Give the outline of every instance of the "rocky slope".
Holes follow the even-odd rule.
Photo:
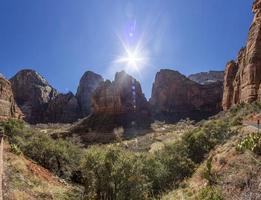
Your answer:
[[[1,119],[16,118],[21,118],[22,116],[22,114],[20,110],[17,106],[14,99],[10,82],[7,80],[1,75],[0,76],[0,121]]]
[[[228,109],[233,105],[242,102],[252,102],[257,100],[261,102],[261,0],[256,0],[253,5],[253,9],[254,17],[252,24],[249,31],[246,47],[241,49],[239,53],[236,61],[229,62],[226,67],[225,76],[224,86],[223,107],[224,111]]]
[[[79,84],[76,95],[77,98],[80,106],[81,112],[81,116],[85,117],[86,116],[91,113],[91,98],[93,93],[98,86],[103,80],[102,76],[90,71],[88,71],[84,73],[84,74],[81,78]]]
[[[176,71],[164,69],[156,74],[155,80],[152,91],[152,96],[150,100],[156,119],[171,121],[177,121],[182,118],[186,118],[188,117],[192,119],[198,120],[215,114],[221,110],[221,105],[223,88],[221,82],[211,83],[213,84],[202,85],[192,81],[183,75]]]
[[[208,84],[220,81],[221,82],[225,81],[224,80],[224,71],[210,71],[208,72],[202,72],[194,74],[192,74],[189,76],[187,77],[191,80],[196,82],[200,84]]]
[[[24,114],[25,116],[25,120],[31,123],[43,122],[45,117],[44,113],[48,106],[49,101],[53,100],[57,95],[57,91],[51,86],[48,83],[44,78],[35,71],[31,70],[21,70],[13,77],[10,80],[15,99],[18,105]]]

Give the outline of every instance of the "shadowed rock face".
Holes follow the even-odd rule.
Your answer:
[[[0,78],[0,120],[4,119],[15,118],[21,118],[22,116],[22,114],[20,110],[17,106],[15,102],[14,97],[12,91],[10,82],[7,80],[1,75]]]
[[[116,73],[115,78],[113,82],[107,81],[103,82],[95,91],[92,98],[92,108],[94,113],[110,113],[117,114],[133,112],[146,112],[150,109],[147,101],[143,93],[139,82],[135,79],[123,71]]]
[[[253,5],[254,19],[250,28],[246,47],[241,49],[233,67],[234,70],[231,70],[231,66],[229,63],[226,68],[224,86],[224,93],[222,105],[224,110],[229,109],[232,105],[244,102],[250,103],[257,100],[261,102],[261,0],[256,0]]]
[[[121,126],[125,128],[130,128],[134,127],[139,128],[146,128],[150,127],[151,120],[150,111],[150,107],[143,93],[139,82],[135,79],[123,71],[122,72],[116,73],[114,81],[106,81],[101,83],[98,87],[93,94],[92,101],[92,115],[85,119],[73,129],[74,132],[88,132],[89,130],[111,132],[113,131],[113,129]]]
[[[84,73],[84,74],[81,78],[77,91],[76,96],[78,100],[80,107],[81,111],[81,115],[84,117],[90,114],[91,112],[91,99],[92,95],[95,90],[103,80],[102,76],[90,71],[88,71]]]
[[[211,71],[207,72],[202,72],[190,75],[191,76],[188,76],[189,79],[203,85],[205,84],[209,84],[220,81],[221,82],[225,81],[224,80],[224,71]]]
[[[43,122],[45,118],[45,110],[47,109],[49,101],[55,98],[57,94],[56,90],[50,86],[46,80],[40,75],[36,72],[32,70],[21,70],[13,77],[10,80],[15,99],[18,105],[24,114],[25,116],[25,120],[31,123]]]
[[[69,123],[77,121],[77,119],[79,119],[81,115],[80,112],[80,108],[77,99],[73,94],[73,93],[70,92],[66,94],[58,94],[54,99],[49,102],[47,110],[45,116],[45,120],[46,122],[61,123]]]
[[[150,101],[156,119],[171,121],[169,122],[177,121],[183,118],[189,118],[197,120],[208,117],[219,112],[221,109],[222,93],[223,91],[222,82],[218,82],[210,84],[204,85],[199,84],[189,79],[183,75],[176,71],[166,69],[162,70],[156,74],[155,81],[153,85],[152,94]]]

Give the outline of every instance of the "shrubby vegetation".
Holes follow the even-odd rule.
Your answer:
[[[242,151],[242,152],[246,150],[249,150],[259,155],[261,155],[261,134],[259,133],[253,133],[247,136],[237,145],[237,149],[238,151]]]
[[[206,186],[208,187],[202,188],[199,192],[199,193],[195,199],[198,200],[224,200],[224,198],[222,196],[221,192],[214,187],[210,186]]]
[[[81,151],[77,146],[68,141],[60,139],[54,141],[50,136],[34,132],[26,126],[22,121],[11,120],[7,122],[2,123],[5,133],[8,137],[8,139],[11,145],[11,149],[14,153],[18,154],[22,152],[27,156],[46,168],[50,170],[57,175],[63,178],[67,179],[71,179],[77,169],[78,163],[80,159]]]
[[[156,197],[162,193],[179,185],[183,179],[192,175],[197,165],[202,162],[209,152],[217,145],[222,143],[233,134],[230,128],[231,121],[229,117],[222,117],[224,118],[206,121],[200,124],[197,128],[190,130],[179,140],[172,144],[166,146],[162,149],[153,153],[135,153],[115,145],[101,146],[93,146],[85,150],[81,149],[72,143],[63,139],[56,140],[45,134],[36,133],[26,127],[24,123],[12,120],[2,124],[11,144],[18,153],[20,151],[40,164],[49,169],[59,176],[83,184],[85,188],[85,199],[150,199]],[[222,199],[211,191],[203,191],[202,195],[211,196],[215,199]]]

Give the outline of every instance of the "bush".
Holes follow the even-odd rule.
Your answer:
[[[96,147],[89,149],[81,162],[81,168],[83,173],[84,183],[85,189],[86,199],[131,199],[135,200],[142,199],[147,199],[148,197],[150,187],[147,181],[147,177],[142,173],[143,162],[142,164],[140,157],[132,153],[123,150],[118,148],[111,148],[103,149]]]
[[[34,132],[23,123],[25,122],[14,120],[10,120],[1,124],[4,129],[5,133],[8,137],[11,147],[11,149],[14,153],[19,154],[22,152],[27,156],[46,168],[53,172],[57,175],[61,177],[66,179],[70,179],[74,171],[77,171],[78,163],[80,159],[81,151],[77,146],[68,141],[60,139],[56,140],[47,135]]]
[[[17,155],[20,155],[22,153],[20,149],[18,148],[16,144],[12,144],[10,145],[11,149],[11,153],[12,152]]]
[[[215,175],[212,171],[212,163],[213,157],[211,157],[207,160],[206,164],[206,168],[205,166],[202,176],[203,174],[203,178],[204,178],[208,181],[208,185],[212,186],[212,185],[216,183],[216,173]]]
[[[261,155],[261,134],[257,133],[253,133],[247,136],[238,144],[236,148],[238,151],[242,151],[242,152],[246,150],[249,150],[259,155]]]
[[[224,200],[224,199],[221,193],[214,187],[207,186],[209,187],[204,188],[199,191],[199,193],[195,199],[198,200]]]
[[[189,158],[196,163],[200,163],[204,158],[206,154],[218,144],[224,142],[227,138],[231,136],[231,130],[230,130],[228,121],[224,120],[213,120],[203,124],[202,126],[191,131],[184,135],[183,140],[183,142]]]

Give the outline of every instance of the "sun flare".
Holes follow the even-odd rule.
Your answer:
[[[136,71],[140,73],[141,68],[144,66],[146,59],[142,54],[141,52],[137,50],[133,50],[129,49],[126,48],[124,53],[121,57],[116,60],[117,63],[121,63],[127,65],[124,67],[128,68],[125,70],[132,70]]]

